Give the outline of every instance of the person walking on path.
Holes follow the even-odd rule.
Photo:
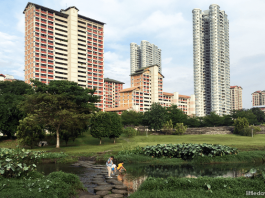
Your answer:
[[[110,174],[111,174],[111,168],[113,164],[113,161],[114,157],[112,156],[107,160],[106,164],[108,172],[108,178],[112,178]]]

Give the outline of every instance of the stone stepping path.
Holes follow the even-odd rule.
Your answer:
[[[103,197],[104,198],[121,198],[125,197],[121,194],[110,194]]]
[[[116,176],[113,176],[113,178],[106,178],[108,177],[108,173],[107,169],[105,165],[94,165],[95,162],[91,161],[78,161],[78,162],[71,165],[76,166],[81,166],[87,168],[88,171],[86,171],[80,176],[84,185],[90,193],[95,194],[93,195],[82,195],[79,197],[86,198],[120,198],[127,197],[128,195],[127,187],[123,185],[122,181],[118,181]]]
[[[124,190],[120,190],[114,189],[113,188],[112,193],[117,194],[128,195],[128,191]]]
[[[104,197],[106,195],[111,194],[111,191],[98,191],[97,190],[96,195],[101,195],[99,196]]]
[[[108,191],[112,190],[112,187],[110,186],[104,186],[106,187],[102,186],[97,186],[99,187],[94,188],[95,193],[98,191]]]

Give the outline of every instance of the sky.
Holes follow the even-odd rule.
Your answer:
[[[251,108],[251,93],[258,90],[265,90],[265,67],[265,43],[264,39],[265,31],[265,17],[264,12],[265,0],[217,0],[213,1],[207,0],[129,0],[77,0],[73,1],[67,0],[37,0],[31,2],[59,11],[71,6],[76,6],[79,10],[79,14],[101,21],[106,23],[104,33],[104,77],[115,79],[125,83],[124,88],[130,87],[130,43],[133,42],[140,44],[141,40],[146,40],[158,46],[162,51],[162,72],[165,77],[163,90],[166,92],[178,92],[184,95],[189,95],[194,94],[193,67],[193,54],[192,9],[199,8],[202,10],[207,10],[211,4],[218,4],[221,10],[225,11],[230,22],[230,82],[231,86],[236,85],[243,87],[243,108]],[[0,73],[13,75],[17,79],[24,80],[24,16],[23,11],[28,2],[23,0],[0,0]]]

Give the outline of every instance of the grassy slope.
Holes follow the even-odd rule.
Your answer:
[[[122,150],[122,146],[125,147],[143,146],[150,145],[176,143],[199,143],[220,144],[238,148],[241,151],[246,151],[261,150],[265,151],[265,135],[263,134],[257,135],[253,138],[249,137],[232,135],[190,135],[176,136],[172,135],[148,136],[138,136],[129,139],[124,137],[123,135],[118,139],[116,140],[116,144],[113,144],[113,140],[106,138],[102,139],[102,145],[99,145],[99,140],[92,137],[88,134],[84,134],[83,136],[76,139],[75,142],[69,142],[67,148],[62,140],[61,147],[60,151],[75,155],[82,154],[86,154],[100,152],[108,150],[111,150],[115,152]],[[17,141],[12,141],[8,140],[2,141],[0,139],[0,147],[13,148],[17,145]],[[55,145],[53,145],[43,148],[36,147],[34,150],[58,151],[55,149]]]

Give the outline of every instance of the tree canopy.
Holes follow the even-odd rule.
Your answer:
[[[78,129],[77,125],[84,126],[89,123],[88,122],[91,113],[99,109],[95,107],[94,102],[99,102],[99,97],[94,95],[95,90],[85,89],[79,86],[75,82],[63,81],[52,81],[47,85],[42,83],[38,81],[33,80],[32,82],[36,93],[31,95],[27,95],[25,101],[20,105],[20,109],[26,113],[34,116],[37,122],[44,127],[56,132],[57,141],[56,148],[60,148],[60,133],[66,133],[67,131],[71,134],[71,130],[66,130],[66,128],[73,129]]]
[[[25,116],[25,114],[17,108],[18,104],[25,100],[24,94],[33,94],[34,92],[31,86],[23,81],[16,80],[18,81],[11,81],[13,82],[8,81],[0,82],[0,131],[9,138],[15,134],[17,130],[17,128],[19,124],[19,120],[23,119]]]
[[[154,129],[155,131],[160,130],[163,126],[167,119],[167,112],[165,108],[163,107],[158,103],[153,103],[151,106],[150,111],[149,109],[146,113],[145,111],[143,118],[145,123],[148,127],[150,129]]]

